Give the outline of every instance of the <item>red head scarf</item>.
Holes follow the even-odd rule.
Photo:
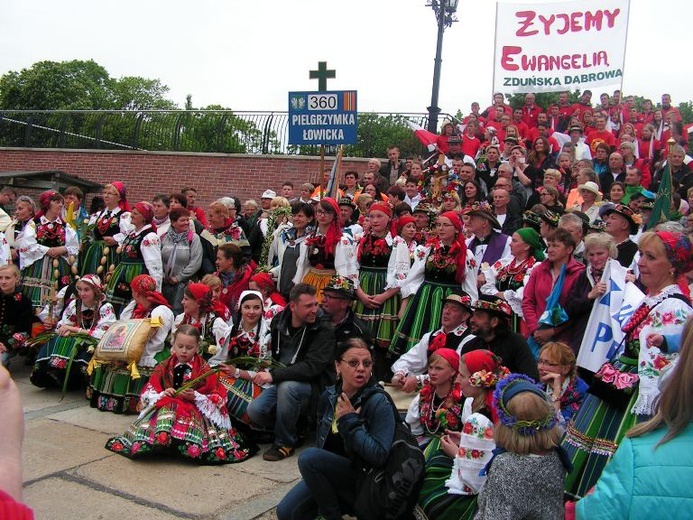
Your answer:
[[[416,221],[414,217],[409,215],[402,215],[397,221],[397,232],[400,233],[404,226],[410,223],[416,223]]]
[[[481,349],[472,351],[462,355],[462,360],[473,377],[478,372],[484,371],[487,373],[484,382],[471,381],[473,385],[482,388],[486,391],[485,400],[487,408],[491,411],[493,423],[497,422],[498,418],[496,410],[493,404],[493,389],[498,381],[509,374],[508,369],[501,364],[503,360],[488,350]]]
[[[146,224],[150,224],[155,230],[155,227],[152,222],[154,214],[153,206],[149,202],[145,201],[142,201],[135,204],[134,205],[133,209],[135,209],[142,215],[145,220]]]
[[[385,202],[376,202],[371,205],[369,209],[369,212],[374,211],[379,211],[385,214],[390,218],[392,217],[392,212],[391,208],[389,204]]]
[[[276,286],[271,276],[265,272],[259,272],[252,276],[249,281],[255,283],[263,294],[268,294],[268,296],[272,302],[278,305],[286,306],[286,301],[277,291]]]
[[[459,368],[459,364],[460,356],[455,350],[448,348],[442,347],[444,348],[439,348],[432,353],[431,357],[435,355],[439,356],[447,361],[456,372],[457,372]]]
[[[170,305],[161,293],[157,291],[156,282],[150,275],[144,274],[136,276],[130,283],[132,292],[138,295],[142,295],[151,303],[155,305],[153,306],[164,305],[169,308]],[[147,313],[141,308],[138,311],[137,307],[142,307],[138,303],[132,317],[139,317],[134,314]]]
[[[122,182],[118,181],[114,181],[110,183],[118,192],[119,196],[119,206],[122,211],[130,211],[131,208],[127,200],[127,191],[125,186]]]
[[[49,207],[51,201],[56,200],[63,200],[62,196],[58,193],[52,190],[48,190],[40,194],[39,199],[39,203],[40,211],[36,215],[37,218],[45,214]]]
[[[467,249],[463,233],[463,229],[462,220],[456,211],[448,211],[441,214],[440,217],[445,217],[452,223],[458,233],[455,243],[459,246],[456,257],[457,270],[456,275],[456,281],[461,284],[465,277],[466,265]]]
[[[229,312],[228,308],[218,300],[213,298],[211,288],[203,283],[190,283],[187,287],[190,293],[198,304],[201,312],[206,313],[213,311],[220,317],[225,318]]]

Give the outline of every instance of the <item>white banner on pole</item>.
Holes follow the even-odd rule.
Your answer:
[[[645,296],[635,284],[625,282],[626,269],[615,260],[609,260],[605,268],[601,279],[607,283],[608,291],[595,302],[587,324],[577,360],[577,365],[594,372],[598,371],[602,364],[612,358],[616,352],[623,339],[622,327],[641,303]]]
[[[515,93],[583,90],[606,85],[621,85],[623,73],[628,22],[629,0],[580,0],[564,2],[536,3],[524,2],[520,3],[498,2],[497,7],[494,64],[494,92]]]

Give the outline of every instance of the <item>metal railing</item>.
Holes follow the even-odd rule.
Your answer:
[[[133,111],[81,110],[34,111],[26,110],[0,110],[0,146],[13,147],[201,152],[214,153],[281,154],[315,155],[320,153],[319,146],[293,146],[288,144],[288,112],[236,112],[228,110],[155,110]],[[397,143],[402,148],[401,140],[407,140],[405,147],[419,147],[406,123],[409,120],[425,128],[428,120],[428,113],[360,113],[357,119],[359,142],[350,149],[350,156],[381,156],[388,144]],[[402,153],[412,153],[404,148]]]

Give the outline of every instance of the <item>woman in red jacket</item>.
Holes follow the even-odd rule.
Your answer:
[[[567,336],[565,324],[558,327],[540,327],[539,320],[546,309],[547,299],[553,290],[556,283],[560,278],[561,273],[565,268],[565,274],[559,300],[559,304],[564,308],[571,289],[580,273],[585,267],[572,257],[576,242],[570,233],[563,229],[557,229],[548,237],[548,246],[547,259],[534,269],[531,274],[523,295],[522,309],[527,331],[540,346],[549,341],[565,341]]]

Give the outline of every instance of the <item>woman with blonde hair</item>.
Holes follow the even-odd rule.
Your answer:
[[[666,373],[662,382],[663,387],[656,406],[656,413],[652,419],[629,430],[610,463],[606,467],[595,487],[594,492],[578,502],[576,508],[577,518],[603,519],[618,518],[647,519],[661,517],[664,510],[668,519],[685,519],[690,517],[690,505],[693,495],[689,482],[683,475],[689,475],[693,466],[693,451],[689,448],[693,442],[693,320],[689,318],[684,329],[681,351],[675,366]]]

